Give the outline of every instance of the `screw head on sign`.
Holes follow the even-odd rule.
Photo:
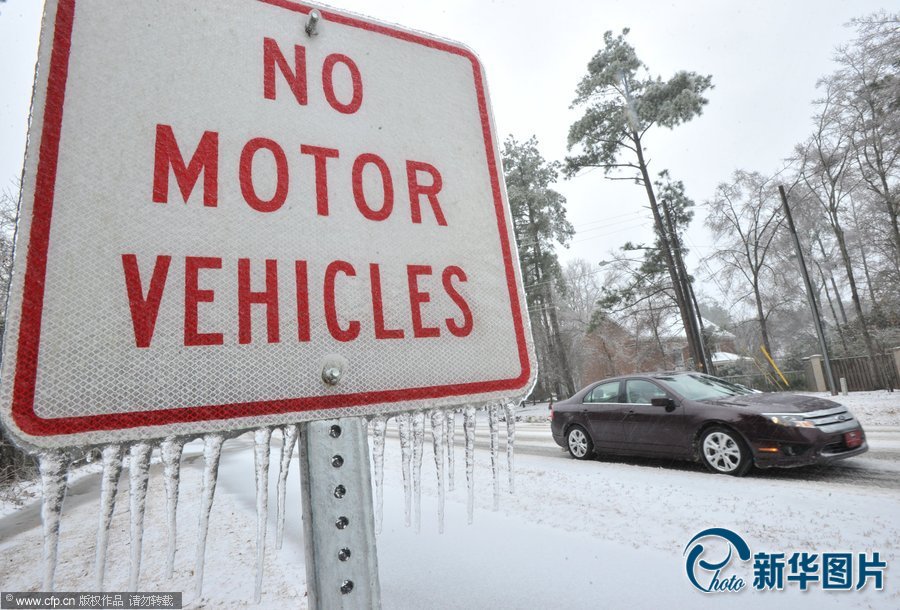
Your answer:
[[[321,373],[321,378],[325,384],[332,386],[337,385],[342,379],[349,366],[349,361],[344,357],[339,354],[331,353],[323,357],[319,364]]]
[[[339,484],[335,487],[334,492],[334,496],[339,499],[343,498],[346,494],[346,490],[345,486]]]
[[[346,516],[341,516],[337,519],[335,524],[337,528],[342,530],[349,526],[349,520]]]
[[[336,385],[340,380],[342,373],[339,367],[334,366],[330,366],[323,369],[322,374],[322,378],[325,383],[329,385]]]
[[[309,12],[309,17],[305,29],[308,36],[316,36],[318,33],[317,29],[318,23],[321,17],[320,13],[316,8]]]
[[[339,560],[343,562],[348,560],[351,556],[351,552],[349,548],[343,548],[339,550],[338,556]]]
[[[331,460],[332,466],[336,468],[340,468],[343,464],[344,460],[341,455],[334,455]]]
[[[342,584],[340,589],[342,594],[347,594],[352,591],[354,586],[352,580],[345,580]]]

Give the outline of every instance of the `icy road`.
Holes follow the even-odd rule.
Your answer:
[[[422,474],[423,491],[421,532],[404,526],[404,494],[395,424],[389,424],[385,461],[383,530],[378,539],[383,608],[654,608],[662,606],[712,608],[900,608],[897,568],[900,516],[900,393],[852,396],[845,401],[866,425],[870,453],[828,467],[754,472],[741,479],[710,474],[695,464],[615,457],[577,463],[551,441],[545,406],[526,409],[527,421],[517,423],[515,494],[509,494],[503,430],[500,426],[501,506],[495,513],[486,419],[478,417],[474,524],[467,525],[462,417],[456,417],[454,491],[447,491],[445,534],[438,534],[437,487],[430,434],[427,428]],[[255,506],[252,434],[226,442],[211,520],[202,600],[192,597],[203,445],[192,442],[185,451],[178,518],[179,540],[174,579],[166,580],[165,515],[160,463],[155,455],[150,483],[140,591],[185,591],[186,608],[248,607],[277,608],[306,607],[296,456],[288,483],[288,515],[283,549],[274,550],[276,467],[271,471],[269,532],[261,606],[253,603],[255,560]],[[726,527],[740,534],[755,552],[878,552],[887,565],[884,591],[829,592],[815,585],[805,594],[789,583],[784,591],[705,594],[693,589],[685,575],[684,547],[697,532],[710,527]],[[57,590],[91,590],[98,514],[99,474],[88,466],[72,483],[63,513]],[[32,501],[0,518],[1,590],[38,590],[41,582],[40,507]],[[126,590],[129,573],[127,471],[123,475],[110,538],[107,590]],[[272,459],[275,464],[281,436],[274,434]]]

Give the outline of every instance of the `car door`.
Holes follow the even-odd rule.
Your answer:
[[[677,400],[669,407],[651,405],[652,398],[675,398],[657,383],[647,379],[627,379],[624,385],[624,417],[621,425],[622,437],[629,451],[644,453],[675,455],[683,454],[686,450],[684,438],[684,410]]]
[[[588,426],[596,449],[615,448],[621,443],[622,427],[625,416],[626,405],[621,402],[621,396],[622,384],[620,379],[599,384],[584,396],[583,403],[583,414]]]

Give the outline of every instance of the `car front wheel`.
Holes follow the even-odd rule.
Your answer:
[[[591,439],[587,432],[579,426],[574,426],[567,432],[567,446],[570,454],[576,459],[582,460],[589,459],[593,454],[593,444]]]
[[[701,460],[711,472],[736,476],[743,476],[748,472],[752,464],[752,460],[748,449],[738,434],[731,430],[723,427],[712,427],[702,435],[700,442],[700,454]]]

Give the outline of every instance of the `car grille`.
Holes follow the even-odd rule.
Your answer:
[[[847,429],[849,423],[858,425],[858,423],[846,407],[841,406],[833,408],[810,412],[802,414],[805,420],[810,421],[818,428],[825,432],[840,429]]]
[[[844,441],[840,439],[840,441],[830,443],[824,446],[821,453],[826,455],[833,454],[837,454],[857,449],[857,447],[851,448],[847,447]]]

